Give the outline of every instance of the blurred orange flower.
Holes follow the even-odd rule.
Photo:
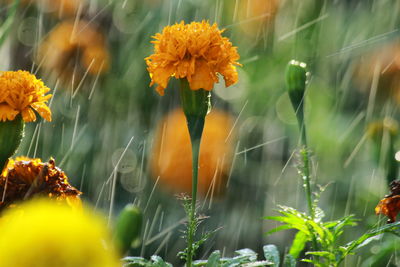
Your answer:
[[[43,7],[44,11],[48,11],[59,17],[59,18],[72,17],[76,16],[80,6],[82,6],[82,7],[86,5],[86,1],[84,0],[36,0],[37,3]]]
[[[154,53],[145,59],[147,64],[151,79],[151,85],[158,84],[157,90],[160,95],[164,95],[164,89],[167,87],[170,77],[174,77],[178,79],[183,78],[187,79],[191,90],[204,89],[210,91],[218,80],[217,73],[220,73],[224,78],[227,87],[237,82],[238,76],[235,66],[241,66],[237,61],[240,58],[237,52],[237,48],[233,46],[229,39],[220,35],[224,30],[219,30],[216,24],[211,25],[205,21],[186,24],[183,21],[171,26],[166,26],[161,33],[157,33],[154,37]]]
[[[181,110],[177,109],[170,113],[160,124],[156,133],[151,156],[151,168],[154,179],[159,177],[159,183],[167,189],[174,192],[184,192],[190,194],[192,187],[192,164],[190,140],[185,117]],[[232,145],[232,137],[227,138],[232,128],[233,121],[231,116],[224,112],[213,109],[207,116],[200,148],[199,165],[198,191],[200,195],[206,196],[207,193],[214,194],[222,193],[225,185],[232,159],[233,150]]]
[[[391,182],[390,186],[391,194],[386,196],[379,202],[375,209],[376,214],[382,214],[387,216],[388,218],[388,223],[392,223],[395,222],[397,214],[400,212],[400,180],[396,180]]]
[[[79,72],[74,74],[79,76],[77,80],[82,76],[85,71],[92,75],[102,74],[108,71],[110,62],[110,55],[106,44],[104,35],[97,30],[90,22],[82,20],[75,22],[70,19],[59,24],[50,32],[48,37],[43,41],[39,48],[38,55],[38,60],[43,69],[50,72],[55,71],[57,75],[61,75],[64,80],[70,81],[76,68]],[[77,66],[75,61],[77,54],[80,58],[81,66]]]
[[[46,121],[51,121],[51,112],[46,103],[52,95],[45,95],[50,89],[44,85],[42,81],[38,79],[32,74],[26,71],[8,71],[0,73],[0,121],[14,120],[17,115],[21,114],[24,121],[27,122],[36,121],[36,116],[34,110],[40,114]]]
[[[43,163],[40,159],[34,159],[23,157],[18,157],[14,160],[10,159],[7,165],[0,176],[0,210],[13,204],[16,202],[32,198],[33,197],[45,196],[57,200],[65,201],[72,206],[80,206],[80,200],[79,196],[81,192],[69,184],[67,176],[62,170],[55,166],[55,162],[54,159],[50,159],[47,163]]]
[[[239,0],[238,7],[238,17],[240,22],[239,26],[242,31],[245,35],[251,36],[264,35],[265,33],[265,29],[270,26],[275,17],[278,10],[279,4],[279,0]]]

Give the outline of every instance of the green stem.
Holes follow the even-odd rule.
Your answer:
[[[314,221],[315,217],[315,212],[313,204],[311,186],[310,179],[309,154],[307,141],[306,128],[304,120],[304,96],[302,100],[299,104],[296,114],[297,119],[300,132],[300,140],[302,148],[300,149],[300,153],[303,164],[301,171],[301,177],[303,181],[303,187],[305,188],[305,192],[307,201],[308,209],[310,216]],[[318,245],[316,237],[311,230],[312,236],[312,246],[314,250],[318,251]]]
[[[22,140],[24,133],[24,122],[20,114],[12,121],[0,122],[0,174],[3,169],[7,163],[8,159],[15,153],[19,146]]]
[[[300,131],[300,135],[302,148],[301,148],[300,152],[303,163],[301,174],[306,195],[308,208],[311,218],[314,219],[315,217],[315,213],[313,205],[311,186],[310,179],[309,157],[306,132],[306,127],[304,121],[304,99],[300,103],[297,110],[296,114]]]
[[[190,214],[189,218],[188,241],[188,245],[187,266],[190,267],[192,266],[192,261],[194,254],[193,244],[196,226],[194,225],[196,220],[196,210],[197,188],[198,180],[199,158],[200,146],[202,134],[204,126],[205,118],[203,117],[193,116],[187,115],[186,118],[191,141],[192,151],[192,194]]]
[[[198,180],[199,158],[200,146],[205,120],[205,118],[211,107],[210,97],[210,92],[202,89],[196,90],[191,90],[189,83],[186,79],[180,79],[180,93],[182,109],[186,117],[188,129],[190,137],[192,149],[192,196],[190,209],[188,217],[187,238],[187,243],[186,266],[191,267],[195,251],[194,250],[194,238],[197,227],[196,210],[197,188]]]

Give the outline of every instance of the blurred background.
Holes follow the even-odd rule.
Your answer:
[[[191,167],[189,140],[180,108],[176,81],[170,83],[162,98],[149,86],[150,80],[144,59],[153,52],[152,36],[166,26],[182,20],[186,22],[205,20],[217,24],[238,48],[240,55],[239,82],[226,89],[223,83],[215,85],[212,98],[213,109],[207,118],[200,159],[199,205],[201,214],[208,216],[199,230],[222,228],[200,248],[197,258],[203,258],[217,248],[230,257],[236,249],[250,248],[262,254],[262,245],[273,243],[283,252],[290,247],[294,232],[288,231],[266,236],[265,232],[278,225],[274,222],[263,220],[264,216],[276,215],[274,209],[280,204],[306,211],[302,180],[298,177],[296,149],[299,141],[296,119],[285,88],[284,73],[287,62],[293,58],[306,62],[311,73],[306,100],[306,120],[312,159],[312,177],[315,190],[321,192],[319,205],[325,212],[326,221],[350,214],[360,218],[359,225],[343,237],[343,244],[367,231],[371,227],[386,220],[374,215],[374,207],[388,191],[388,183],[397,177],[399,153],[398,127],[400,92],[400,1],[394,0],[201,0],[1,0],[0,65],[2,70],[30,70],[52,90],[51,108],[54,121],[27,125],[24,142],[17,154],[46,159],[54,157],[58,166],[66,172],[72,183],[83,192],[83,199],[112,218],[128,203],[135,203],[143,210],[145,219],[140,240],[131,248],[130,255],[149,257],[158,254],[175,265],[181,265],[175,254],[186,246],[181,237],[185,216],[177,194],[190,191]],[[396,240],[387,237],[346,260],[345,266],[396,266]]]

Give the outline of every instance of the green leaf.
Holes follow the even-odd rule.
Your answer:
[[[265,245],[263,248],[265,260],[272,262],[274,264],[271,266],[279,267],[280,261],[280,257],[279,252],[276,246],[271,244],[269,245]]]
[[[151,259],[154,263],[151,265],[154,267],[174,267],[169,263],[165,262],[160,256],[154,255],[150,257],[152,258]]]
[[[128,262],[122,266],[124,267],[137,266],[146,266],[148,263],[149,262],[145,259],[141,257],[125,257],[121,260],[126,262]]]
[[[240,256],[244,256],[249,259],[248,260],[252,262],[252,261],[256,261],[257,259],[257,253],[250,249],[246,248],[244,249],[243,249],[235,251],[235,253],[239,254]]]
[[[206,267],[211,267],[218,266],[219,262],[220,262],[220,258],[221,256],[220,251],[216,250],[218,251],[214,251],[210,256],[207,262]]]
[[[286,267],[296,267],[296,259],[290,254],[286,254],[284,258],[283,266]]]
[[[291,225],[285,224],[270,230],[267,233],[266,231],[266,235],[270,235],[277,232],[290,229],[294,229],[293,228]]]
[[[302,232],[298,231],[297,234],[296,234],[289,252],[289,256],[290,255],[295,259],[296,259],[300,256],[299,255],[303,250],[307,242],[310,241],[310,238]]]
[[[244,265],[242,266],[244,267],[252,267],[267,266],[273,265],[273,263],[269,261],[258,261],[254,262],[248,263]]]

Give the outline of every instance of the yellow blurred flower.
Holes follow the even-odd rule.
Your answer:
[[[72,20],[68,20],[59,24],[50,32],[48,36],[41,44],[39,48],[37,60],[44,70],[50,72],[55,72],[56,75],[61,77],[66,82],[70,83],[74,74],[77,82],[86,71],[91,75],[95,76],[107,72],[110,66],[110,55],[106,43],[104,35],[90,22],[83,20],[76,22]],[[76,58],[78,54],[81,65],[76,66]],[[75,69],[78,71],[74,73]]]
[[[80,207],[80,200],[79,196],[81,192],[69,184],[67,176],[62,170],[55,166],[55,162],[54,159],[50,159],[48,163],[44,163],[39,159],[34,159],[23,157],[18,157],[14,160],[10,159],[7,165],[0,176],[0,189],[1,195],[0,210],[14,204],[14,203],[38,196],[47,197],[57,200],[66,202],[73,207]]]
[[[204,89],[210,91],[218,80],[217,73],[220,73],[224,78],[227,87],[237,82],[238,77],[235,65],[241,66],[237,61],[240,58],[237,52],[237,48],[233,46],[229,39],[220,35],[224,30],[219,30],[216,24],[211,25],[205,21],[186,24],[183,21],[171,26],[166,26],[161,33],[157,33],[154,37],[154,53],[145,59],[147,64],[149,73],[152,80],[150,85],[158,84],[157,90],[160,95],[164,95],[164,89],[167,87],[170,77],[174,77],[178,79],[183,78],[187,79],[191,90]]]
[[[40,114],[46,121],[51,121],[51,112],[46,103],[52,95],[45,95],[50,89],[44,85],[42,81],[38,79],[32,74],[26,71],[8,71],[0,73],[0,121],[14,120],[17,115],[21,114],[24,121],[27,122],[36,121],[36,116],[34,110]]]
[[[382,120],[375,121],[369,124],[367,128],[367,136],[374,140],[375,140],[380,143],[385,132],[389,133],[392,137],[396,136],[398,134],[399,130],[399,126],[397,121],[389,117],[387,117]]]
[[[119,260],[104,222],[96,215],[91,212],[73,210],[66,206],[43,200],[37,200],[23,204],[15,209],[8,210],[0,220],[0,267],[117,267],[122,265]]]
[[[162,121],[157,130],[151,156],[151,164],[152,176],[155,180],[159,176],[159,183],[167,189],[174,192],[183,192],[191,194],[192,186],[192,164],[190,140],[185,117],[181,110],[177,109],[172,112]],[[228,176],[232,158],[233,149],[232,144],[233,136],[227,138],[232,128],[233,122],[232,117],[227,113],[213,109],[207,116],[200,148],[198,190],[199,194],[205,196],[208,191],[215,194],[222,193],[226,185],[225,183]]]

